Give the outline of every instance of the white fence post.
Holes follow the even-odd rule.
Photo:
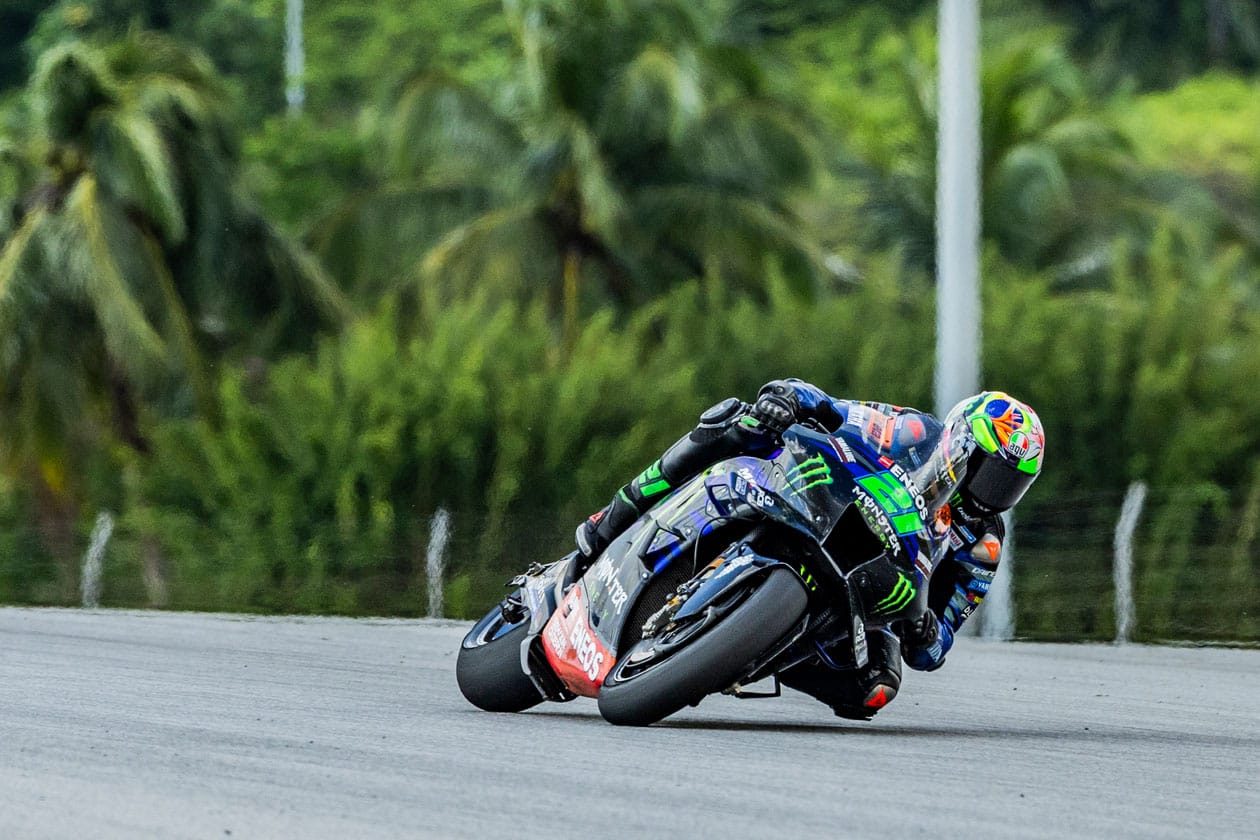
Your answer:
[[[426,557],[426,572],[428,595],[428,616],[439,618],[443,616],[443,579],[446,547],[450,536],[450,516],[445,508],[439,507],[432,517],[430,525],[430,534]]]
[[[103,511],[98,514],[90,539],[90,544],[84,556],[81,579],[81,602],[83,608],[94,609],[99,607],[102,592],[103,562],[105,550],[114,528],[114,520],[111,512]]]
[[[1133,571],[1132,543],[1147,492],[1147,485],[1141,481],[1135,481],[1130,485],[1125,497],[1115,531],[1113,572],[1115,596],[1116,631],[1115,644],[1129,643],[1135,620],[1135,608],[1132,583]]]

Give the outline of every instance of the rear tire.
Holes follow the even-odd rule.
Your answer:
[[[637,672],[624,670],[636,650],[652,643],[652,639],[644,640],[629,649],[605,679],[598,698],[600,714],[612,724],[641,726],[651,724],[703,699],[708,694],[728,688],[740,677],[751,663],[784,637],[797,623],[807,606],[807,595],[797,576],[785,567],[771,569],[761,583],[725,616],[696,639],[656,664]]]
[[[460,691],[469,702],[486,711],[511,713],[523,711],[540,703],[544,699],[521,666],[521,644],[528,632],[529,622],[525,620],[506,632],[500,609],[496,606],[493,611],[476,624],[465,638],[457,657],[456,676]]]

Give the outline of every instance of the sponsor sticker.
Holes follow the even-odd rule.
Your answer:
[[[617,576],[617,570],[609,556],[605,555],[594,569],[596,581],[604,586],[608,594],[610,605],[619,617],[628,598],[628,594]]]
[[[844,463],[852,463],[856,460],[849,445],[842,438],[830,435],[829,440],[840,461]]]
[[[915,562],[916,568],[925,580],[931,576],[932,570],[929,558],[921,551],[916,555]]]
[[[1015,432],[1008,440],[1006,444],[1007,451],[1016,457],[1022,459],[1026,457],[1030,448],[1030,442],[1028,436],[1023,432]]]
[[[543,632],[544,650],[548,661],[557,675],[571,691],[582,696],[596,696],[601,680],[611,666],[614,658],[588,624],[588,603],[584,584],[580,581],[566,596],[565,605],[569,607],[568,613],[563,608],[551,617]]]
[[[852,620],[852,630],[854,642],[855,660],[858,667],[864,667],[869,660],[869,653],[867,637],[863,621],[856,614]]]
[[[569,642],[562,625],[557,622],[549,622],[546,629],[548,641],[553,651],[557,656],[562,657],[567,655],[569,651]]]
[[[873,498],[864,492],[858,490],[856,494],[863,517],[874,530],[885,546],[894,556],[901,553],[901,545],[898,535],[890,520]]]
[[[574,625],[570,634],[569,641],[575,650],[578,663],[589,680],[594,682],[598,679],[600,668],[604,661],[605,655],[598,647],[589,629],[584,621],[579,621]]]

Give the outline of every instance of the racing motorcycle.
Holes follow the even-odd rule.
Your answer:
[[[906,463],[891,459],[849,425],[833,433],[796,423],[782,434],[782,445],[766,457],[741,456],[718,462],[667,496],[621,535],[580,575],[576,552],[550,565],[533,564],[508,584],[513,591],[474,625],[461,644],[456,667],[459,688],[468,701],[486,711],[519,712],[543,702],[595,697],[602,717],[618,725],[649,725],[720,691],[739,697],[780,696],[778,674],[804,661],[825,659],[833,668],[861,668],[868,663],[867,634],[924,611],[930,574],[947,548]],[[746,686],[774,677],[774,691],[752,692]]]

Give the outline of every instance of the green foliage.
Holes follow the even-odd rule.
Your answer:
[[[466,82],[490,86],[498,85],[506,73],[510,40],[501,0],[445,0],[439,3],[416,3],[411,0],[340,0],[334,3],[307,3],[305,8],[307,73],[305,79],[308,109],[325,116],[358,114],[364,103],[378,103],[378,97],[394,90],[406,78],[438,67]],[[284,17],[284,0],[266,0],[276,20]]]
[[[1173,90],[1141,96],[1117,110],[1116,117],[1133,139],[1141,162],[1151,170],[1194,178],[1212,198],[1199,201],[1196,208],[1185,208],[1185,202],[1176,210],[1193,213],[1195,225],[1207,235],[1246,245],[1254,255],[1260,254],[1260,171],[1260,84],[1256,80],[1212,74],[1187,81]]]
[[[220,91],[205,60],[161,36],[140,33],[100,50],[78,43],[56,47],[42,56],[28,97],[34,128],[10,148],[7,180],[22,191],[0,230],[0,414],[0,454],[6,467],[29,482],[46,549],[62,564],[63,591],[71,589],[76,521],[84,500],[93,498],[93,466],[116,442],[147,453],[143,413],[216,413],[205,359],[303,346],[315,326],[337,324],[344,305],[317,265],[255,211],[234,187],[235,148]]]
[[[1042,4],[1073,25],[1072,45],[1076,54],[1091,65],[1095,73],[1110,84],[1131,77],[1145,87],[1165,87],[1213,67],[1254,72],[1260,65],[1260,7],[1245,0],[1165,0],[1161,2],[1130,3],[1123,0],[1042,0]]]
[[[771,259],[797,287],[808,291],[826,271],[820,250],[791,208],[791,194],[812,184],[814,166],[809,139],[790,110],[763,92],[763,75],[750,54],[723,40],[720,14],[663,0],[608,0],[604,2],[536,2],[508,5],[515,50],[505,105],[446,75],[422,74],[404,87],[385,130],[377,187],[336,212],[316,233],[321,254],[367,298],[406,279],[455,297],[477,287],[515,298],[543,294],[573,334],[575,316],[609,301],[629,307],[705,270],[747,290],[756,291]],[[409,248],[382,261],[377,244],[381,228],[406,230]],[[408,261],[419,263],[420,272],[406,270]]]
[[[1210,74],[1190,80],[1168,91],[1143,95],[1125,103],[1116,115],[1133,138],[1142,161],[1149,165],[1178,170],[1206,178],[1222,176],[1255,182],[1260,176],[1260,86],[1254,79],[1215,74]]]
[[[38,537],[32,524],[30,500],[23,484],[13,480],[4,472],[0,472],[0,603],[58,603],[63,596],[58,586],[57,570],[40,547]]]
[[[323,344],[314,360],[288,359],[252,383],[243,373],[224,381],[222,430],[201,421],[178,421],[164,425],[155,438],[155,458],[140,485],[144,504],[136,509],[137,530],[159,532],[172,559],[172,604],[203,607],[239,604],[250,609],[414,613],[423,601],[423,555],[428,518],[440,507],[454,512],[456,575],[507,555],[516,563],[530,516],[541,516],[551,526],[556,506],[571,508],[574,492],[583,487],[587,502],[603,488],[574,480],[574,471],[599,474],[603,486],[636,463],[620,433],[658,444],[661,428],[612,396],[641,393],[644,404],[680,396],[693,385],[687,372],[644,380],[626,347],[629,337],[610,336],[607,318],[592,323],[579,343],[580,365],[563,362],[541,311],[482,301],[453,306],[406,345],[393,340],[390,314],[352,328],[341,342]]]
[[[1236,252],[1200,266],[1179,257],[1172,239],[1165,235],[1155,246],[1156,259],[1149,261],[1122,251],[1114,257],[1114,291],[1054,295],[1045,284],[1000,281],[1007,269],[991,262],[986,308],[986,381],[997,381],[1038,408],[1047,432],[1047,470],[1018,512],[1020,522],[1033,522],[1031,541],[1020,531],[1020,557],[1032,556],[1026,567],[1040,570],[1026,577],[1026,600],[1021,599],[1020,632],[1065,639],[1087,626],[1104,639],[1114,626],[1109,619],[1111,535],[1127,483],[1141,479],[1154,489],[1139,544],[1139,625],[1148,638],[1199,638],[1227,628],[1232,636],[1239,610],[1255,597],[1254,523],[1242,528],[1232,510],[1244,505],[1258,467],[1260,404],[1236,384],[1260,377],[1260,311],[1245,301],[1259,278],[1254,270],[1246,284],[1237,282]],[[1078,616],[1075,624],[1050,607],[1061,605]],[[1035,524],[1043,515],[1063,531]],[[1134,265],[1154,265],[1152,270],[1136,277]],[[1067,525],[1072,516],[1082,516],[1080,527]]]
[[[283,15],[273,15],[266,0],[96,0],[59,0],[42,13],[26,46],[32,61],[59,44],[79,40],[116,40],[135,30],[163,32],[212,56],[216,70],[223,75],[237,110],[245,123],[254,124],[283,105]]]
[[[283,0],[60,0],[52,5],[0,0],[0,46],[26,43],[0,60],[0,601],[75,603],[79,560],[98,511],[120,514],[106,564],[106,603],[268,611],[419,614],[431,520],[438,509],[453,516],[447,612],[476,615],[523,564],[567,552],[574,524],[684,432],[704,406],[781,376],[802,376],[839,395],[926,406],[931,398],[936,104],[935,3],[801,0],[479,0],[306,3],[306,109],[282,114]],[[1018,632],[1037,638],[1108,638],[1113,624],[1109,562],[1115,517],[1131,480],[1152,487],[1137,541],[1139,632],[1146,638],[1260,638],[1256,562],[1260,530],[1260,407],[1247,387],[1260,377],[1260,159],[1252,4],[1194,0],[1148,5],[1097,0],[985,0],[984,7],[984,385],[1008,389],[1037,405],[1049,431],[1047,470],[1017,513]],[[331,275],[362,308],[361,319],[334,335],[346,312]],[[1208,65],[1235,73],[1185,78]]]
[[[1099,111],[1082,73],[1070,59],[1055,30],[999,20],[986,28],[981,72],[982,208],[983,234],[1010,260],[1030,269],[1055,268],[1064,282],[1076,282],[1104,260],[1113,240],[1148,229],[1161,210],[1140,181],[1128,139]],[[802,31],[789,43],[807,92],[836,135],[849,141],[834,157],[833,168],[842,185],[856,190],[856,196],[841,195],[830,215],[837,218],[846,237],[880,249],[898,246],[912,263],[931,267],[935,256],[936,109],[934,17],[921,15],[907,24],[891,23],[887,12],[873,11],[829,28]]]
[[[245,179],[250,194],[257,196],[266,217],[278,222],[294,235],[303,235],[314,220],[328,215],[350,195],[362,190],[370,183],[364,144],[353,129],[339,124],[321,124],[307,114],[270,118],[258,132],[246,138],[244,151]]]

